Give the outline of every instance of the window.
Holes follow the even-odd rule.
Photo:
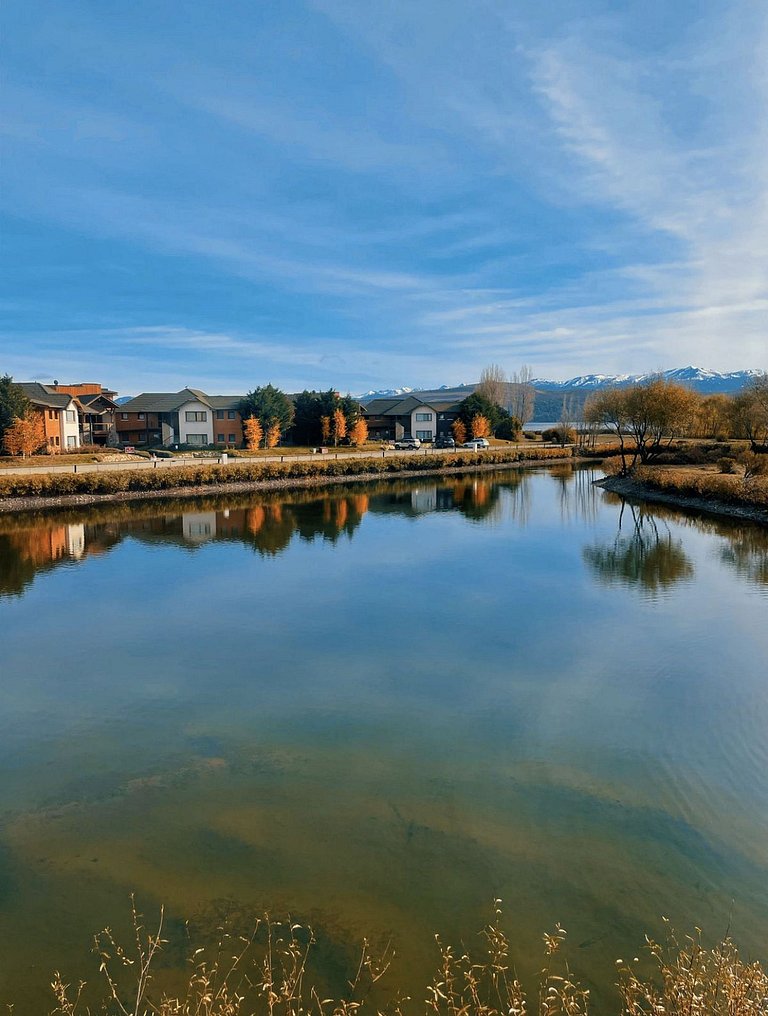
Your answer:
[[[231,443],[235,443],[236,441],[236,435],[234,434],[229,434],[229,442]]]
[[[207,413],[203,411],[185,411],[185,418],[187,422],[207,422]]]
[[[227,416],[228,420],[234,420],[236,417],[236,412],[233,410],[229,410]]]
[[[130,415],[126,412],[122,412],[121,415],[121,419],[124,420],[128,420],[129,416]]]
[[[224,443],[225,441],[225,434],[221,433],[217,435],[217,439],[218,443]]]
[[[138,419],[141,420],[145,420],[145,414],[143,413],[139,413],[138,415]]]
[[[77,418],[76,413],[74,410],[66,410],[66,422],[71,423],[75,423]]]
[[[75,447],[77,440],[75,436],[69,435],[67,438],[67,447]]]
[[[221,410],[221,409],[216,411],[216,416],[217,420],[222,420],[225,418],[224,415],[224,410]]]
[[[415,413],[415,420],[418,422],[429,422],[433,420],[432,413]]]
[[[203,446],[208,443],[208,436],[205,434],[191,434],[187,434],[187,443],[194,445]]]
[[[50,420],[54,420],[56,419],[56,415],[55,411],[51,410],[48,411],[48,416]]]
[[[432,441],[433,436],[433,432],[430,430],[416,430],[416,437],[420,440]]]

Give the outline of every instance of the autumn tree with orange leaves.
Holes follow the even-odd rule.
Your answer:
[[[451,428],[456,444],[461,444],[466,441],[467,433],[466,427],[463,421],[459,417],[453,421]]]
[[[352,426],[350,433],[350,439],[352,444],[358,447],[362,445],[367,441],[368,435],[368,427],[366,422],[362,417],[358,417]]]
[[[472,438],[489,437],[491,434],[491,426],[489,420],[483,414],[477,414],[472,417],[470,426]]]
[[[245,420],[243,425],[245,436],[246,447],[250,450],[254,450],[259,449],[263,435],[263,430],[260,421],[257,417],[250,417]]]
[[[20,455],[25,458],[40,449],[45,442],[45,430],[43,420],[39,413],[28,411],[24,416],[15,418],[12,424],[5,430],[4,439],[4,448],[9,455]]]
[[[336,408],[333,413],[332,422],[332,428],[334,441],[334,445],[338,445],[339,441],[347,435],[347,421],[344,413],[341,408]]]
[[[268,427],[265,439],[265,444],[267,448],[272,448],[276,447],[280,439],[281,432],[279,423],[274,423]]]

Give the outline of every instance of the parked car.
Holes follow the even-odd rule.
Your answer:
[[[490,443],[486,438],[482,437],[479,438],[475,438],[465,442],[460,446],[462,448],[476,450],[474,451],[490,448]]]
[[[434,443],[434,448],[449,449],[454,449],[456,445],[455,439],[449,435],[445,435],[443,436],[438,436]]]
[[[417,449],[421,447],[421,442],[419,438],[404,437],[394,443],[394,448],[397,450],[402,450]]]

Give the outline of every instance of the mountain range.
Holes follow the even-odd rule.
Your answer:
[[[739,391],[753,378],[764,372],[752,369],[724,373],[691,366],[659,372],[614,375],[596,374],[580,375],[564,381],[558,381],[540,378],[533,379],[531,383],[540,392],[589,392],[612,386],[625,387],[643,382],[655,377],[689,386],[701,394],[732,393]],[[420,389],[405,386],[397,388],[369,391],[358,397],[363,402],[376,398],[396,397],[410,394],[427,395],[440,395],[444,398],[449,397],[454,393],[466,395],[475,389],[478,383],[443,385],[434,388]]]
[[[611,375],[599,374],[580,375],[564,381],[559,381],[537,378],[531,382],[536,391],[534,421],[550,421],[559,419],[565,397],[572,397],[573,409],[577,411],[590,393],[610,387],[627,387],[657,377],[688,386],[700,394],[732,394],[738,392],[753,378],[760,375],[762,371],[751,369],[723,373],[692,366],[651,373]],[[451,386],[445,385],[428,389],[405,387],[366,392],[358,397],[363,404],[376,398],[393,398],[413,394],[425,400],[432,398],[461,400],[473,392],[478,386],[478,382]]]

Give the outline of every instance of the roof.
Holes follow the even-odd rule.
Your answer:
[[[66,393],[59,393],[52,391],[46,386],[38,382],[22,382],[18,385],[23,391],[28,400],[34,404],[57,409],[67,409],[74,400],[70,394]]]
[[[445,412],[456,408],[458,404],[457,399],[440,399],[426,400],[414,395],[409,395],[405,397],[378,399],[365,403],[362,407],[367,416],[400,416],[407,415],[420,408],[429,408],[439,412]]]
[[[231,409],[236,410],[244,397],[243,395],[234,395],[230,396],[221,395],[217,396],[207,396],[207,402],[215,409]]]
[[[155,412],[166,413],[175,411],[185,404],[194,401],[199,402],[213,408],[208,396],[200,390],[187,388],[175,393],[143,393],[119,405],[122,412]]]

